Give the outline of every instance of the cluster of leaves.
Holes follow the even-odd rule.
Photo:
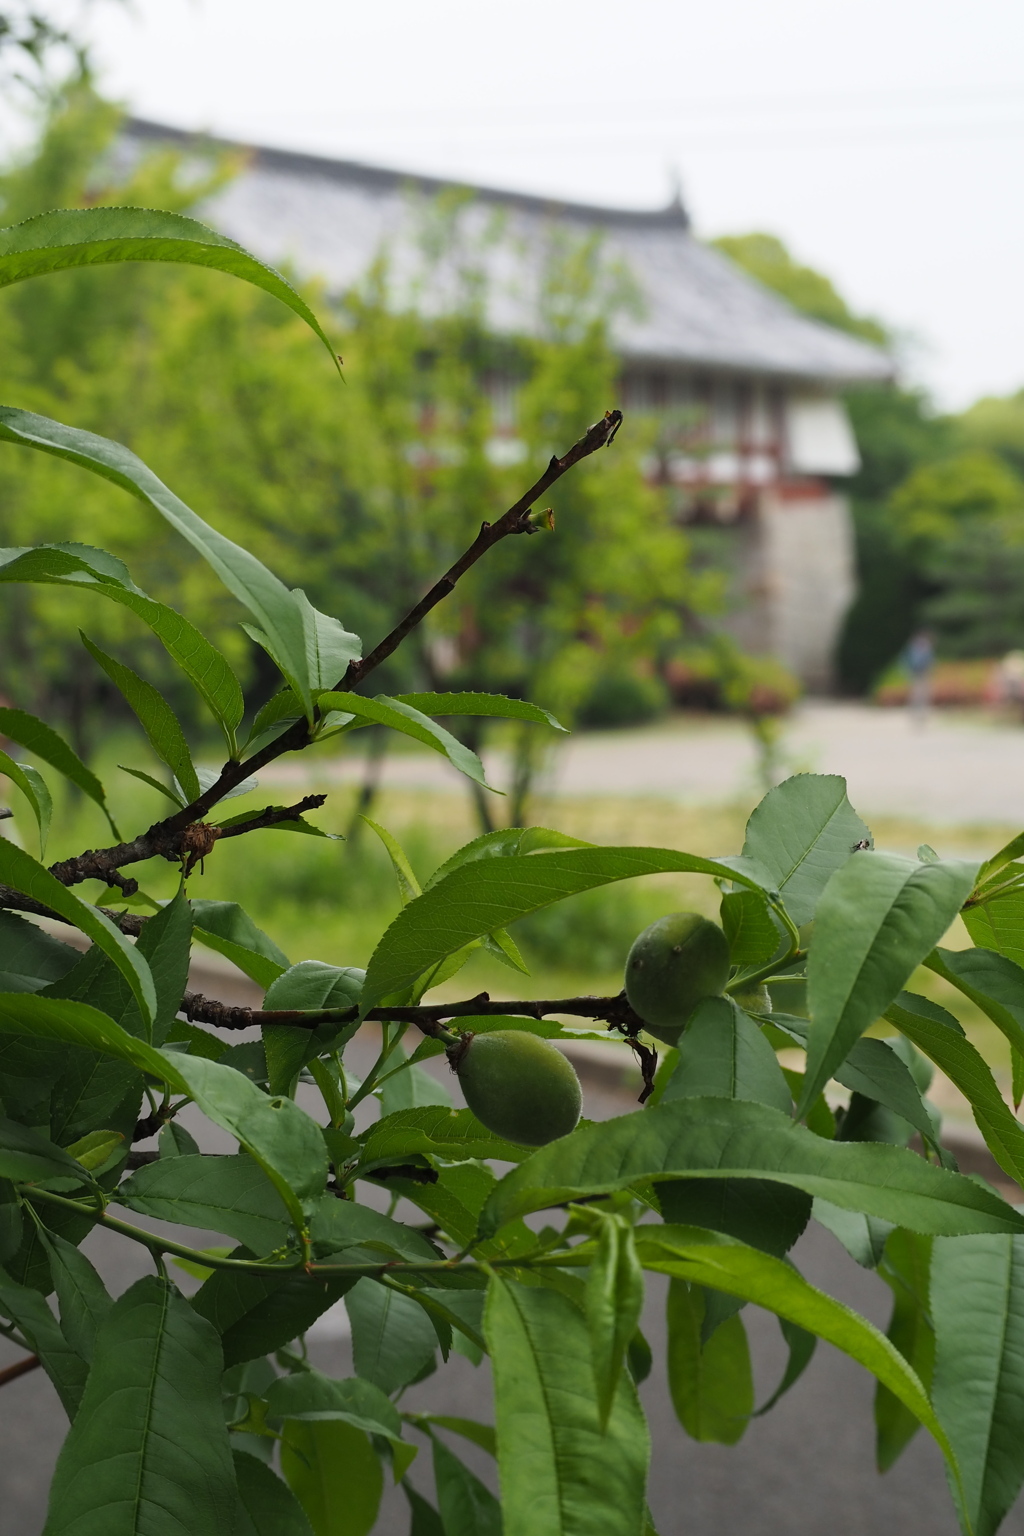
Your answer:
[[[190,898],[190,878],[221,837],[272,824],[309,832],[295,806],[213,824],[205,819],[266,761],[370,722],[417,737],[480,783],[479,760],[435,718],[500,715],[543,726],[537,706],[475,693],[367,697],[353,689],[395,635],[362,660],[353,634],[200,519],[125,447],[31,412],[0,408],[5,442],[63,458],[125,490],[176,530],[250,614],[246,624],[279,672],[280,690],[244,732],[241,691],[228,660],[188,620],[142,593],[112,555],[71,543],[3,551],[0,576],[103,596],[148,625],[222,731],[229,756],[216,778],[196,768],[183,727],[158,689],[90,642],[89,651],[127,700],[168,771],[169,816],[130,840],[48,865],[0,838],[0,1330],[39,1357],[72,1421],[54,1478],[46,1536],[101,1526],[115,1536],[366,1534],[374,1525],[387,1472],[407,1490],[415,1536],[647,1534],[648,1435],[637,1390],[652,1362],[640,1325],[646,1272],[670,1278],[668,1374],[679,1422],[695,1438],[737,1442],[755,1403],[741,1308],[751,1302],[778,1316],[790,1362],[766,1408],[794,1384],[823,1337],[874,1373],[880,1466],[890,1466],[921,1424],[941,1446],[964,1532],[993,1533],[1024,1482],[1024,1380],[1019,1372],[1024,1216],[982,1181],[959,1174],[925,1094],[932,1062],[966,1095],[990,1151],[1010,1179],[1024,1181],[1024,1132],[957,1019],[906,986],[927,964],[1008,1037],[1019,1098],[1024,1082],[1024,834],[981,866],[920,850],[917,860],[876,851],[839,778],[799,775],[770,792],[751,816],[742,854],[711,860],[665,848],[595,847],[541,828],[490,831],[457,852],[421,889],[399,845],[381,828],[405,902],[363,971],[285,956],[237,905]],[[566,1015],[604,1019],[651,1066],[641,1022],[620,998],[501,1004],[423,1002],[481,946],[522,968],[506,926],[558,901],[626,879],[671,871],[717,881],[732,967],[725,993],[700,1004],[660,1068],[644,1107],[527,1151],[446,1102],[420,1065],[469,1031],[520,1029],[566,1041]],[[0,283],[102,261],[194,261],[272,293],[326,340],[301,297],[237,246],[177,214],[98,208],[37,218],[0,234]],[[889,1335],[806,1281],[788,1256],[812,1216],[894,1290]],[[454,1350],[492,1363],[495,1425],[402,1411],[400,1394]],[[192,941],[218,948],[265,991],[263,1010],[234,1010],[186,994]],[[103,787],[51,725],[6,707],[2,731],[112,814]],[[157,1272],[112,1299],[80,1245],[97,1228],[151,1250]],[[354,1376],[338,1381],[314,1370],[297,1340],[342,1297],[352,1323]],[[166,905],[147,901],[121,871],[159,857],[181,864],[182,888]],[[50,793],[38,765],[0,764],[32,810],[44,846]],[[497,1456],[501,1506],[440,1435],[459,1434]],[[110,1213],[111,1204],[140,1217],[221,1234],[236,1246],[203,1250]],[[344,1053],[363,1021],[380,1022],[380,1052],[360,1083]],[[179,1121],[186,1105],[238,1144],[231,1154],[206,1154]],[[432,1448],[436,1505],[409,1479],[419,1434]],[[610,415],[547,472],[560,475],[614,434]],[[84,955],[24,915],[54,918],[91,941]],[[493,526],[503,535],[530,531],[529,494]],[[959,912],[976,946],[956,953],[939,946]],[[228,1047],[215,1028],[258,1024],[261,1041]],[[190,1297],[167,1274],[169,1257],[203,1280]],[[823,1096],[833,1078],[852,1095],[838,1115]],[[101,877],[111,885],[94,905],[73,887]],[[296,1102],[300,1082],[319,1092],[316,1116]],[[407,1055],[402,1039],[417,1023],[424,1039]],[[882,1016],[892,1038],[865,1037]],[[158,1133],[155,1154],[130,1150]],[[416,1214],[396,1220],[397,1197]]]

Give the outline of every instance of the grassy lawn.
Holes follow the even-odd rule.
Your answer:
[[[309,957],[340,965],[364,965],[383,929],[399,910],[398,892],[387,856],[373,831],[364,825],[353,839],[333,841],[268,830],[222,844],[189,883],[193,896],[240,901],[293,961]],[[463,996],[486,987],[494,996],[535,997],[619,991],[624,959],[635,934],[664,912],[686,907],[717,916],[718,892],[711,881],[700,876],[664,875],[608,887],[572,899],[515,925],[514,933],[532,970],[526,978],[485,957],[476,959],[438,995]],[[632,797],[569,797],[536,802],[533,821],[597,843],[666,846],[706,856],[739,852],[750,805],[698,807]],[[451,792],[388,789],[380,794],[371,814],[401,842],[421,879],[479,830],[468,796],[454,779]],[[875,818],[873,828],[877,846],[912,855],[926,841],[944,855],[980,857],[1000,846],[1018,829],[1010,827],[935,828],[903,820]],[[117,761],[141,762],[136,741],[109,745],[101,775],[116,798],[121,829],[127,836],[163,814],[169,803],[116,768]],[[231,813],[323,787],[330,794],[326,805],[311,818],[327,832],[350,827],[357,787],[330,781],[329,759],[320,759],[325,782],[318,784],[316,759],[300,789],[259,789],[227,807]],[[972,1006],[932,973],[920,970],[911,986],[955,1011],[1004,1082],[1009,1078],[1009,1052],[1003,1036]],[[62,792],[57,795],[48,860],[110,841],[101,816],[92,803]],[[156,860],[133,870],[146,892],[157,898],[172,894],[177,874],[169,864]],[[13,794],[18,836],[33,851],[36,846],[34,825]],[[946,942],[957,948],[968,942],[959,923]],[[83,891],[97,900],[99,885],[89,884]]]

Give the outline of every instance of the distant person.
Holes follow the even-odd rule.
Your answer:
[[[998,690],[1001,701],[1011,707],[1016,712],[1024,716],[1024,651],[1012,650],[1005,655],[998,667]]]
[[[904,662],[910,675],[909,704],[912,716],[919,724],[925,721],[931,700],[932,682],[935,654],[933,638],[928,630],[923,629],[916,632],[909,641],[904,652]]]

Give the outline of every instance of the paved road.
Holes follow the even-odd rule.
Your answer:
[[[925,724],[917,724],[905,711],[873,708],[859,704],[814,701],[796,711],[783,730],[782,753],[789,771],[808,770],[846,775],[854,804],[866,815],[893,815],[936,825],[1001,824],[1024,826],[1024,729],[978,714],[933,712]],[[679,717],[646,730],[579,734],[567,740],[554,757],[546,788],[557,795],[643,795],[693,805],[731,804],[759,799],[756,755],[749,732],[736,720]],[[437,754],[416,752],[393,755],[386,763],[384,783],[397,787],[457,788],[456,773]],[[266,781],[347,780],[361,775],[358,757],[290,763],[265,774]],[[503,783],[506,765],[496,756],[488,764],[493,783]]]
[[[660,1536],[861,1536],[898,1530],[905,1536],[957,1536],[939,1455],[922,1431],[894,1470],[881,1479],[873,1468],[872,1383],[865,1373],[828,1346],[821,1345],[805,1377],[771,1415],[753,1422],[738,1448],[695,1444],[679,1428],[670,1405],[663,1368],[658,1364],[642,1391],[655,1443],[650,1502]],[[40,1371],[3,1387],[0,1403],[4,1453],[0,1461],[0,1536],[39,1536],[45,1517],[45,1491],[67,1423],[54,1392]],[[876,1276],[858,1269],[830,1235],[813,1227],[797,1248],[795,1258],[807,1277],[885,1326],[889,1294]],[[410,1407],[492,1420],[487,1373],[456,1357],[450,1366],[406,1395]],[[783,1355],[777,1324],[769,1315],[749,1307],[746,1312],[761,1401],[781,1375]],[[113,1291],[118,1292],[151,1268],[144,1250],[93,1235],[87,1246]],[[311,1348],[317,1364],[337,1377],[351,1373],[343,1313],[319,1330]],[[586,1113],[599,1118],[623,1112],[633,1102],[623,1094],[587,1081]],[[403,1494],[388,1490],[376,1536],[404,1536],[410,1522]],[[664,1358],[663,1287],[652,1285],[644,1325],[658,1362]],[[484,1478],[493,1482],[493,1466],[461,1441],[457,1448]],[[1002,1536],[1024,1536],[1024,1508],[1006,1521]],[[428,1456],[413,1478],[429,1487]],[[16,1356],[5,1344],[0,1351],[0,1366]],[[227,1150],[205,1135],[208,1150]]]

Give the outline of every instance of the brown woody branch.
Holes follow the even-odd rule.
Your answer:
[[[439,602],[451,593],[459,579],[493,546],[510,535],[529,534],[538,531],[530,519],[533,503],[572,467],[613,440],[622,421],[622,412],[608,411],[563,457],[553,456],[543,474],[527,492],[493,524],[484,523],[472,545],[392,631],[364,659],[350,663],[341,687],[350,690],[392,654],[407,636]]]
[[[507,1015],[539,1019],[558,1014],[604,1021],[631,1040],[645,1025],[630,1006],[624,993],[606,997],[589,996],[543,1000],[493,1000],[485,992],[461,1002],[424,1005],[383,1006],[369,1010],[365,1017],[368,1021],[411,1023],[428,1035],[444,1035],[443,1023],[465,1017]],[[353,1022],[358,1016],[358,1007],[310,1011],[249,1009],[226,1004],[197,993],[185,993],[181,1008],[188,1020],[230,1030],[270,1025],[311,1029],[326,1023],[341,1024]]]
[[[41,1361],[38,1355],[32,1353],[0,1371],[0,1387],[32,1371],[41,1365]]]
[[[240,825],[227,831],[206,826],[204,817],[246,778],[283,754],[305,748],[311,742],[306,720],[299,720],[243,763],[233,759],[225,763],[217,780],[192,803],[133,839],[108,849],[89,851],[53,866],[51,872],[67,886],[92,878],[119,885],[114,876],[120,867],[160,856],[172,862],[185,861],[187,871],[207,853],[218,838],[274,823],[255,818],[252,826]],[[542,475],[514,505],[492,524],[484,523],[472,545],[368,656],[351,663],[337,688],[350,691],[389,657],[426,615],[453,590],[457,582],[485,553],[506,537],[538,531],[531,514],[534,502],[575,465],[612,442],[623,419],[617,408],[592,425],[564,456],[553,456]],[[26,905],[27,899],[0,886],[0,905],[47,916],[57,916],[40,904]],[[139,932],[146,919],[134,916],[131,926],[115,915],[123,933]],[[295,808],[278,819],[293,819],[299,810]]]
[[[50,871],[64,886],[72,886],[89,879],[100,879],[123,890],[125,895],[133,895],[138,888],[137,882],[122,877],[117,871],[126,865],[159,856],[173,863],[184,863],[186,875],[210,852],[217,841],[297,819],[306,811],[321,806],[327,797],[322,794],[313,794],[290,807],[268,806],[248,819],[223,827],[194,820],[171,832],[166,823],[158,824],[131,841],[104,850],[91,850],[50,866]]]
[[[0,884],[0,908],[20,912],[74,926],[68,917],[48,907],[44,904],[10,887]],[[135,937],[139,935],[148,919],[144,914],[121,912],[108,908],[100,907],[96,909],[105,915],[124,934]]]

